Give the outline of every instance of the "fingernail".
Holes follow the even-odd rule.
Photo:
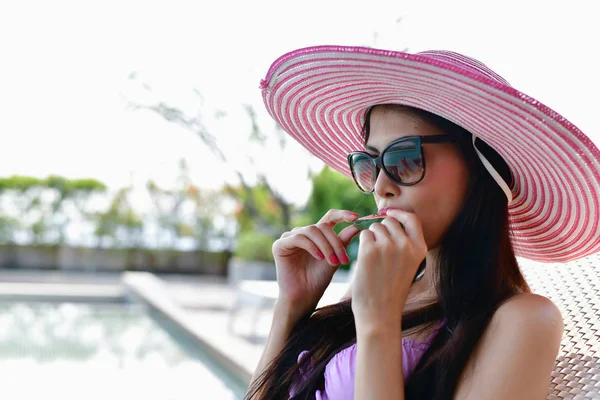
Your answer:
[[[332,264],[337,265],[340,263],[336,255],[334,254],[333,253],[330,257],[330,260]]]
[[[323,253],[319,250],[318,249],[317,254],[322,261],[325,257]]]
[[[349,262],[349,259],[347,255],[345,254],[347,253],[342,253],[340,257],[343,263],[346,264]]]
[[[345,220],[347,222],[351,222],[356,219],[359,218],[359,214],[350,212],[349,211],[348,216]]]

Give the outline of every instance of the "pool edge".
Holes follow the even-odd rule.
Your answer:
[[[174,303],[168,295],[163,283],[159,278],[148,272],[127,272],[123,274],[122,280],[126,295],[132,297],[160,313],[184,330],[198,342],[208,354],[225,368],[230,373],[247,386],[251,380],[252,372],[248,370],[236,361],[220,350],[217,346],[213,345],[208,337],[204,336],[200,330],[194,327],[186,317],[185,311],[181,307]]]

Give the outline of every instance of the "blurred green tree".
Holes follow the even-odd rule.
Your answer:
[[[14,240],[14,235],[19,226],[18,220],[15,218],[8,215],[5,209],[9,202],[8,198],[14,189],[9,178],[0,177],[0,243],[5,243],[12,244]]]
[[[132,207],[129,200],[129,195],[132,189],[131,187],[126,187],[117,191],[113,197],[107,210],[93,214],[92,217],[96,224],[95,233],[98,247],[107,247],[109,239],[112,246],[130,248],[143,246],[143,230],[144,224],[142,216],[138,215]]]
[[[244,232],[239,235],[236,249],[234,253],[236,257],[244,260],[255,261],[273,262],[274,260],[272,250],[274,240],[272,236],[270,235],[258,232]]]
[[[92,195],[105,192],[107,188],[105,184],[95,179],[76,179],[72,180],[59,176],[51,175],[45,180],[45,184],[53,193],[53,199],[51,203],[50,214],[50,229],[54,230],[55,243],[61,245],[65,243],[66,237],[66,230],[68,226],[74,218],[79,218],[81,222],[88,218],[88,212],[86,206]]]
[[[372,214],[377,212],[373,196],[364,194],[358,189],[353,180],[327,166],[321,170],[321,172],[312,176],[312,182],[313,186],[311,194],[307,203],[307,211],[313,224],[317,221],[330,209],[341,209],[355,212],[362,216]]]
[[[16,233],[20,230],[26,229],[31,236],[32,243],[41,243],[44,239],[47,228],[47,222],[48,214],[43,211],[42,202],[42,196],[46,185],[44,180],[38,178],[26,176],[14,175],[10,177],[0,179],[0,192],[2,196],[0,203],[2,206],[1,210],[3,218],[4,232],[8,243],[14,243]]]
[[[94,195],[106,193],[107,187],[104,183],[95,179],[86,178],[88,179],[75,179],[70,181],[69,186],[69,191],[65,199],[69,200],[77,210],[81,216],[85,218],[88,213],[87,207],[91,199]]]
[[[273,236],[279,236],[290,227],[292,215],[284,216],[281,207],[271,195],[270,191],[265,184],[259,184],[249,188],[238,186],[225,185],[222,190],[224,194],[229,196],[237,202],[235,216],[238,223],[239,232],[261,232],[269,234]],[[291,214],[292,206],[289,206],[287,212]],[[288,218],[290,222],[286,222]]]
[[[223,196],[221,192],[206,189],[202,190],[195,185],[189,184],[185,190],[186,196],[191,201],[193,208],[192,219],[187,223],[181,222],[178,228],[178,232],[181,237],[190,237],[196,240],[198,248],[206,251],[209,247],[210,238],[215,237],[227,238],[227,234],[221,229],[217,228],[215,218],[219,211]]]
[[[32,244],[52,243],[56,244],[65,243],[66,229],[74,214],[74,210],[78,211],[82,220],[86,220],[85,205],[92,194],[106,191],[106,185],[94,179],[81,179],[71,180],[58,176],[50,176],[45,179],[16,175],[6,178],[0,178],[0,241],[12,243],[17,229],[23,229],[31,238]]]
[[[186,237],[195,239],[197,247],[201,249],[207,249],[210,238],[217,233],[215,228],[214,217],[218,214],[223,195],[220,191],[201,190],[193,183],[188,166],[185,160],[181,158],[179,166],[180,172],[173,189],[160,188],[157,183],[151,180],[147,184],[147,189],[154,206],[154,217],[160,229],[157,233],[156,243],[160,246],[160,239],[166,232],[169,242],[168,247],[175,248],[177,239]]]
[[[0,215],[0,243],[5,244],[12,244],[14,240],[14,233],[20,226],[17,219],[2,215]]]

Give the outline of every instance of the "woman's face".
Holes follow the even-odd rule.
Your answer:
[[[423,154],[425,159],[426,171],[424,179],[413,186],[400,186],[389,179],[386,174],[380,171],[375,185],[374,194],[378,209],[385,207],[397,208],[415,213],[421,221],[425,240],[429,250],[437,247],[440,239],[462,207],[467,192],[469,175],[467,166],[459,150],[454,143],[423,144]],[[376,107],[371,111],[369,139],[365,147],[369,154],[376,155],[392,141],[405,136],[426,136],[444,134],[441,130],[406,110]]]

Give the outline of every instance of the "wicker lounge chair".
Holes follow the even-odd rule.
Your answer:
[[[600,399],[600,253],[574,262],[563,264],[544,264],[527,261],[521,263],[521,268],[533,292],[546,296],[555,302],[563,314],[565,329],[558,357],[552,375],[548,399]]]

